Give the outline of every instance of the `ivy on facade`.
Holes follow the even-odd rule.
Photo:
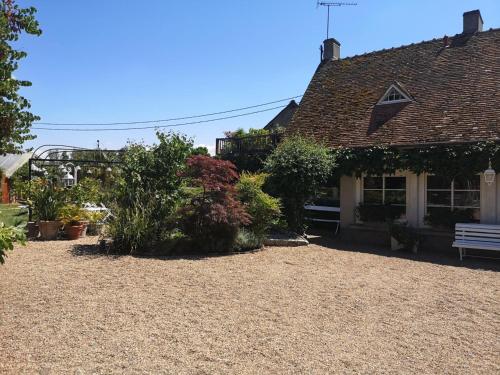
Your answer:
[[[408,148],[385,146],[375,146],[364,148],[338,148],[333,150],[337,167],[335,171],[336,176],[353,174],[359,177],[363,174],[372,175],[393,174],[399,170],[407,170],[416,174],[429,173],[445,177],[452,178],[458,175],[467,176],[473,176],[487,169],[490,159],[494,169],[500,172],[500,143],[492,142],[479,142],[475,143],[450,145],[431,145]]]

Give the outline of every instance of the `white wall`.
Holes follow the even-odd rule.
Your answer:
[[[485,184],[484,176],[485,175],[481,174],[481,189],[480,206],[481,223],[486,224],[496,224],[499,217],[497,213],[497,187],[498,175],[492,185]]]
[[[407,178],[407,185],[406,189],[407,203],[407,218],[410,225],[414,227],[421,227],[425,226],[424,222],[426,207],[426,174],[417,175],[410,172],[403,173]],[[361,201],[362,189],[361,180],[352,176],[342,176],[340,185],[341,209],[340,218],[342,228],[355,223],[354,210]],[[500,224],[500,173],[493,184],[489,187],[484,181],[484,177],[481,173],[481,223],[488,224]]]
[[[340,180],[340,223],[341,227],[346,227],[354,223],[355,219],[354,215],[354,211],[356,207],[355,196],[355,179],[351,176],[342,176]]]

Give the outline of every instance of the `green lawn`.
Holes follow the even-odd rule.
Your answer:
[[[23,222],[27,223],[28,219],[28,210],[25,208],[19,208],[19,204],[0,204],[0,222],[4,223],[8,226],[14,225],[18,225]]]

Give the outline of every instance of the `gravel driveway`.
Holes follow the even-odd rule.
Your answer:
[[[500,372],[500,285],[499,260],[485,263],[487,270],[469,266],[477,264],[470,260],[445,264],[394,257],[389,253],[340,250],[314,245],[301,248],[270,248],[254,253],[198,259],[157,259],[133,257],[108,257],[72,249],[75,244],[91,244],[92,238],[75,242],[32,242],[26,247],[17,247],[0,269],[0,373],[85,374],[95,373],[236,374],[263,374],[292,373],[315,374],[338,373],[359,374],[491,374]]]

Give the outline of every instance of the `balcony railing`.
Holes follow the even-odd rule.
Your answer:
[[[265,135],[248,136],[237,138],[216,138],[216,155],[229,154],[254,153],[264,153],[272,151],[276,147],[283,137],[283,133],[273,133]]]

